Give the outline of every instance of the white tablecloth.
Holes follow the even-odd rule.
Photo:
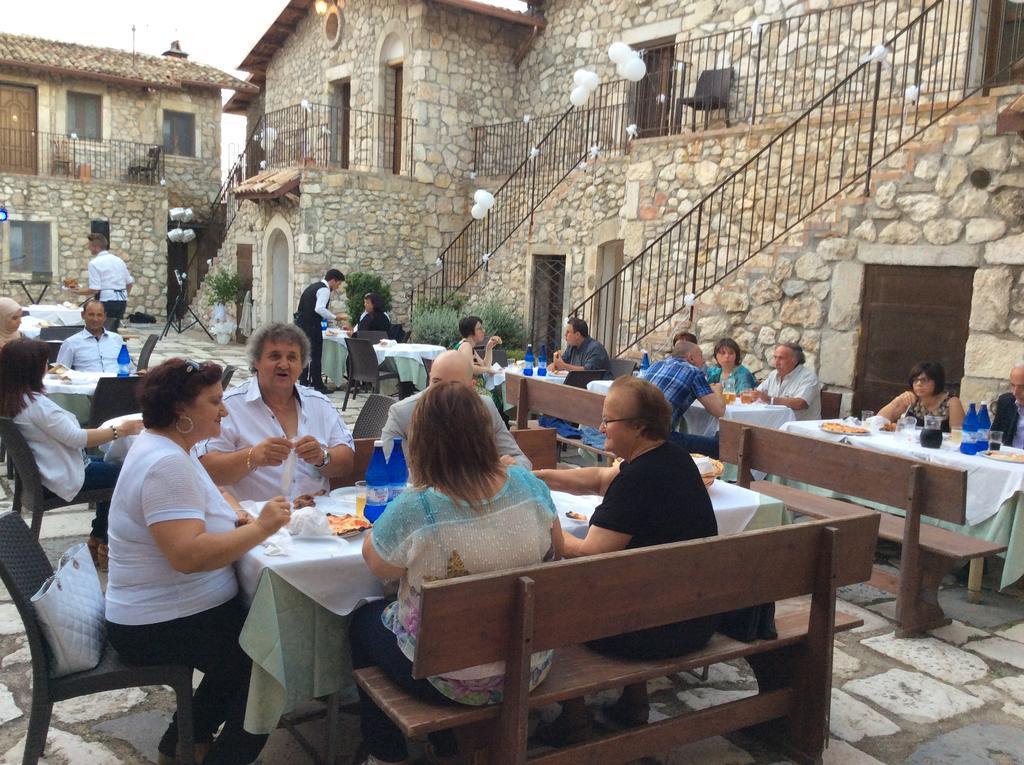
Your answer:
[[[39,337],[41,329],[41,321],[31,316],[23,316],[20,324],[19,331],[25,337],[34,339]]]
[[[966,470],[968,474],[967,485],[966,517],[968,526],[979,524],[996,514],[1003,503],[1024,489],[1024,465],[996,461],[980,455],[963,455],[958,446],[946,440],[940,449],[929,449],[922,447],[917,439],[910,443],[903,434],[882,432],[866,436],[851,436],[846,439],[851,445]],[[796,421],[784,425],[782,431],[837,442],[845,437],[821,431],[821,421]],[[1021,453],[1021,450],[1003,446],[1002,451],[1009,453]]]
[[[52,325],[76,326],[83,325],[80,308],[72,303],[70,308],[65,305],[35,304],[26,307],[22,310],[35,319],[48,322]]]
[[[548,371],[547,375],[543,376],[538,376],[535,371],[534,375],[530,377],[524,375],[521,369],[514,366],[510,366],[504,370],[505,375],[516,376],[556,384],[560,384],[564,383],[568,373],[566,372],[556,372]]]
[[[61,382],[57,376],[47,374],[43,381],[46,394],[54,393],[90,396],[94,394],[98,381],[102,377],[114,377],[117,373],[87,372],[68,370],[63,376],[69,378],[71,382]]]
[[[379,343],[374,345],[374,349],[379,365],[384,363],[385,359],[392,358],[406,358],[418,360],[428,359],[432,360],[446,350],[441,346],[427,344],[407,343],[396,343],[392,342],[385,346]],[[347,335],[329,335],[325,334],[323,338],[325,342],[332,342],[347,346]]]

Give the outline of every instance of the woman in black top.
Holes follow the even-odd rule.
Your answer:
[[[606,448],[623,460],[617,467],[535,471],[551,489],[577,494],[598,494],[605,497],[593,514],[584,540],[566,534],[561,541],[566,558],[703,538],[717,535],[717,525],[710,498],[695,463],[686,451],[667,440],[672,411],[662,392],[650,382],[626,376],[613,382],[604,404],[601,430],[606,436]],[[589,646],[599,651],[639,659],[656,659],[682,655],[706,645],[718,625],[717,615],[683,621],[592,641]],[[645,683],[627,687],[611,713],[624,722],[646,721],[648,709]],[[581,700],[574,700],[585,720],[585,712]],[[581,728],[578,721],[561,725],[567,727]]]
[[[380,294],[371,292],[364,295],[364,308],[366,312],[360,319],[357,326],[357,331],[376,331],[389,332],[391,328],[391,322],[385,312],[384,300]]]

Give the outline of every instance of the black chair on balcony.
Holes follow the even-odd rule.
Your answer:
[[[730,126],[728,110],[729,104],[729,94],[734,73],[732,67],[728,68],[705,70],[699,75],[693,96],[680,98],[678,102],[679,112],[685,107],[690,109],[692,113],[692,130],[696,132],[696,111],[703,111],[705,115],[704,126],[707,130],[711,111],[718,110],[724,111],[726,127]]]
[[[134,182],[142,182],[155,183],[157,179],[157,175],[162,148],[159,146],[152,146],[149,149],[145,158],[133,161],[128,168],[128,180]]]

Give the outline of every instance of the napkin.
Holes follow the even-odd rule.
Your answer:
[[[293,448],[289,454],[284,463],[281,480],[280,489],[280,495],[286,497],[290,496],[292,480],[296,463],[296,454]]]
[[[290,535],[286,529],[282,529],[277,532],[266,539],[262,544],[264,548],[264,554],[268,556],[280,556],[284,557],[290,555],[292,548],[292,543]]]
[[[287,529],[292,535],[309,537],[316,536],[329,536],[333,534],[327,521],[325,514],[315,507],[306,507],[293,512]]]

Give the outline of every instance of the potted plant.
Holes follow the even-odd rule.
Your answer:
[[[220,270],[207,276],[211,300],[214,302],[210,329],[218,343],[223,344],[230,342],[231,336],[237,326],[235,322],[228,313],[227,305],[236,307],[242,292],[242,282],[237,272],[228,270]]]

